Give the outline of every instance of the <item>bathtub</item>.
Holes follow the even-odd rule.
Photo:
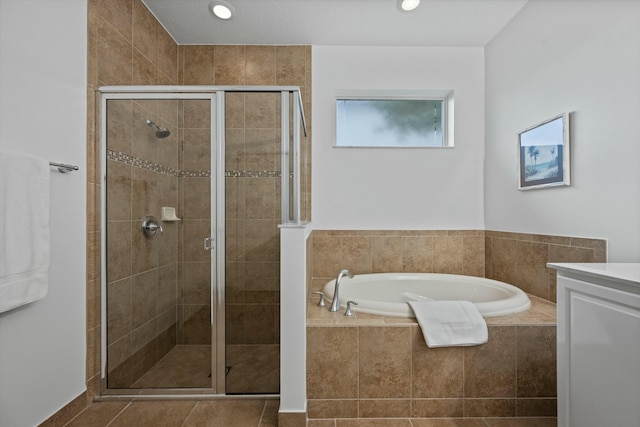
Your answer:
[[[465,300],[473,302],[484,317],[501,316],[525,311],[532,305],[527,294],[515,286],[499,281],[478,277],[448,274],[422,273],[379,273],[355,275],[352,279],[345,277],[340,280],[339,298],[341,307],[346,307],[347,301],[354,301],[359,304],[352,307],[354,311],[382,315],[400,317],[415,317],[407,302],[425,300]],[[324,285],[323,291],[329,302],[333,298],[335,279]]]

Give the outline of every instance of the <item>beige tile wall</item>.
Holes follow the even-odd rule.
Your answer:
[[[547,262],[606,262],[606,240],[599,239],[475,230],[425,230],[405,231],[383,230],[314,230],[312,237],[312,290],[318,290],[345,267],[355,274],[386,272],[426,272],[460,274],[490,278],[510,283],[531,294],[555,302],[555,271],[546,267]]]
[[[518,233],[510,233],[498,231],[486,231],[485,247],[486,265],[486,277],[510,283],[522,289],[528,293],[552,301],[556,302],[556,271],[545,266],[549,262],[607,262],[607,241],[603,239],[598,239]]]
[[[484,260],[485,243],[484,230],[426,230],[422,231],[364,230],[357,231],[353,230],[314,230],[312,236],[313,241],[312,254],[312,288],[317,291],[329,280],[334,278],[341,269],[347,268],[354,274],[360,274],[386,272],[426,272],[461,274],[484,277]]]
[[[302,183],[302,217],[310,221],[311,203],[311,80],[311,46],[219,46],[185,45],[178,47],[178,80],[180,84],[191,85],[246,85],[253,86],[276,85],[300,87],[307,126],[309,133],[302,143],[301,154],[303,164]],[[234,130],[227,133],[228,144],[226,156],[227,170],[237,168],[241,170],[264,170],[272,164],[274,155],[279,155],[279,142],[274,146],[266,145],[267,139],[275,138],[279,141],[279,133],[272,134],[274,120],[277,128],[279,124],[279,100],[268,94],[255,94],[248,97],[241,94],[229,94],[227,102],[227,127]],[[246,147],[251,149],[245,152]]]
[[[87,290],[87,367],[88,399],[99,393],[100,381],[99,375],[100,327],[100,191],[99,148],[95,142],[96,128],[98,123],[95,92],[98,87],[105,85],[145,85],[177,83],[177,45],[159,24],[140,0],[89,0],[88,5],[88,102],[87,167],[88,171]],[[112,184],[126,190],[120,194],[120,199],[127,197],[127,186],[135,193],[143,183],[149,183],[154,180],[142,172],[134,174],[130,168],[118,167],[116,174],[121,181]],[[161,123],[172,116],[161,109],[142,103],[127,103],[121,113],[133,117],[150,114]],[[138,204],[128,204],[116,198],[113,206],[120,206],[120,211],[111,213],[119,221],[112,225],[126,236],[127,217],[139,214],[138,210],[147,208]],[[150,307],[145,307],[134,315],[133,311],[124,314],[123,324],[129,321],[141,324],[137,335],[144,337],[150,321]],[[128,237],[112,243],[120,244],[125,251],[143,243],[133,240],[134,236],[130,230]],[[117,298],[123,298],[122,291],[132,284],[121,275],[115,294]],[[115,138],[114,143],[131,144],[131,129],[122,128],[123,139]],[[154,152],[157,160],[162,162],[171,160],[170,154],[161,149]],[[136,265],[144,265],[149,259],[131,257],[131,270]],[[137,279],[142,285],[140,289],[147,287],[150,282],[148,275],[140,275]],[[136,146],[131,153],[144,152],[144,146]],[[120,259],[120,268],[128,268],[127,260]],[[156,320],[156,327],[162,323],[166,318]],[[167,271],[158,272],[162,278],[167,276]],[[162,256],[163,251],[156,251],[157,255]],[[122,345],[122,352],[128,346]],[[144,357],[139,362],[144,365]],[[139,129],[147,130],[145,125]],[[137,298],[131,293],[131,298]]]

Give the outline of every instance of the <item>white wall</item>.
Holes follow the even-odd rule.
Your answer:
[[[306,412],[306,332],[307,296],[306,292],[307,240],[311,232],[311,226],[281,225],[280,230],[281,259],[280,274],[281,279],[280,332],[281,339],[280,382],[280,405],[279,412],[289,413]]]
[[[79,165],[80,171],[62,175],[52,168],[51,177],[51,259],[49,293],[46,298],[0,315],[0,426],[27,427],[38,425],[85,390],[86,368],[86,316],[85,311],[86,265],[86,76],[87,0],[0,0],[0,143],[2,148],[31,153],[55,161]]]
[[[604,238],[609,239],[609,262],[639,261],[640,255],[640,100],[640,2],[605,0],[584,2],[557,0],[553,1],[530,1],[486,48],[486,130],[485,217],[487,229]],[[517,132],[564,111],[572,111],[572,186],[517,192]]]
[[[484,225],[483,214],[484,98],[483,48],[350,47],[338,46],[312,46],[313,100],[312,122],[313,134],[312,217],[315,229],[482,229]],[[334,148],[334,98],[338,89],[407,90],[453,89],[455,93],[455,147],[451,149],[396,149]]]

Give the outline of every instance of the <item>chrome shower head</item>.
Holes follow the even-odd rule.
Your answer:
[[[164,138],[168,137],[171,133],[168,129],[159,127],[159,126],[150,119],[146,119],[146,123],[148,126],[152,126],[156,128],[156,137],[161,139]]]

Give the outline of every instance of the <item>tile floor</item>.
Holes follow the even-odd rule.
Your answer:
[[[211,347],[208,345],[177,345],[172,349],[155,365],[133,384],[131,388],[206,388],[211,386],[211,371],[212,367],[211,356]]]
[[[226,345],[226,365],[230,368],[226,380],[226,394],[250,394],[254,393],[271,394],[280,394],[280,346],[271,344],[248,345]]]
[[[227,394],[278,394],[280,375],[279,364],[280,360],[279,345],[227,345],[226,363],[229,368],[226,380]],[[211,386],[211,347],[207,345],[177,345],[155,365],[133,384],[131,388],[207,388]]]
[[[68,423],[64,427],[235,427],[277,427],[279,401],[261,399],[241,400],[193,400],[169,401],[97,402],[91,405]]]
[[[68,423],[64,427],[277,427],[279,401],[262,399],[227,399],[223,400],[137,401],[95,402]],[[401,418],[403,419],[351,419],[329,420],[309,420],[306,427],[557,427],[557,418],[461,418],[439,419]]]

